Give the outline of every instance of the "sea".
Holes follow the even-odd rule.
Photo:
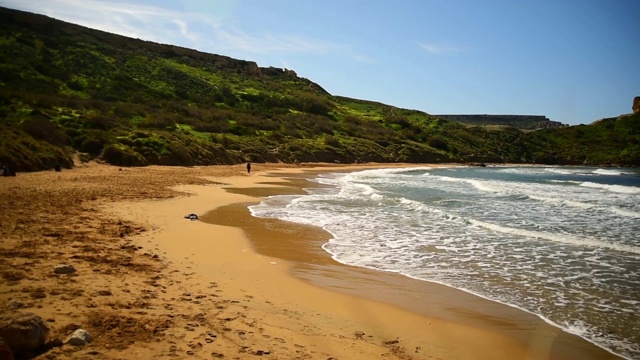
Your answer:
[[[533,313],[548,322],[627,359],[640,359],[640,169],[623,168],[537,166],[503,166],[473,167],[438,167],[394,168],[321,174],[309,180],[326,186],[309,187],[306,195],[281,195],[268,197],[249,209],[254,216],[279,219],[321,227],[333,235],[322,247],[338,262],[381,271],[396,272],[415,279],[439,283]]]

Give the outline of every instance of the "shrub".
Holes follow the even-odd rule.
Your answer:
[[[174,118],[170,115],[162,113],[154,114],[144,119],[139,125],[140,127],[147,128],[165,129],[170,128],[175,128],[176,124]]]
[[[129,147],[127,146],[110,144],[104,148],[101,157],[107,162],[114,165],[121,166],[143,166],[147,165],[146,159]]]
[[[324,141],[325,145],[335,147],[340,147],[341,145],[340,141],[335,137],[329,135],[324,138]]]
[[[294,98],[290,100],[293,108],[300,111],[318,115],[328,114],[331,110],[331,105],[326,97],[314,94],[302,92],[296,92],[293,94]]]
[[[428,144],[430,147],[442,150],[446,150],[448,146],[444,139],[440,136],[439,135],[435,135],[435,136],[430,137],[428,141]]]
[[[88,153],[92,155],[99,155],[102,151],[104,146],[102,142],[101,141],[97,139],[90,138],[83,141],[80,147],[80,151],[83,152]]]
[[[86,123],[89,128],[103,130],[108,130],[113,128],[118,125],[117,121],[114,119],[99,115],[88,117]]]
[[[62,146],[70,143],[69,137],[54,124],[48,119],[40,115],[35,116],[24,121],[20,126],[21,129],[36,139],[42,140],[54,145]]]

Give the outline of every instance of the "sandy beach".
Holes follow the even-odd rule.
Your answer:
[[[352,166],[255,164],[250,175],[244,165],[183,168],[167,167],[123,168],[91,163],[67,171],[25,173],[13,178],[0,178],[0,236],[0,308],[4,311],[34,312],[46,320],[54,337],[65,338],[77,328],[87,329],[95,340],[84,348],[65,345],[37,356],[48,359],[170,359],[218,359],[613,359],[617,357],[575,336],[564,332],[527,313],[443,286],[408,279],[396,274],[381,273],[338,264],[319,247],[330,236],[321,229],[272,220],[253,218],[246,207],[271,194],[299,193],[308,184],[304,177],[323,171],[349,171],[382,164]],[[61,264],[72,264],[78,271],[72,274],[54,274],[54,267]],[[194,222],[183,217],[193,212],[201,218]]]

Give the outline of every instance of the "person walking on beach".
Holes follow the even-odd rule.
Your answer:
[[[251,163],[249,162],[247,162],[247,171],[249,175],[251,171]]]

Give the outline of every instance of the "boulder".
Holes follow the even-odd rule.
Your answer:
[[[636,96],[633,101],[633,104],[632,109],[634,113],[636,113],[640,112],[640,96]]]
[[[35,350],[43,346],[49,339],[50,330],[45,321],[39,316],[33,313],[25,312],[13,312],[0,315],[0,337],[4,339],[13,353]]]
[[[3,338],[0,338],[0,359],[3,360],[14,360],[12,352],[7,343]]]
[[[64,265],[59,265],[55,267],[54,272],[57,274],[67,274],[74,273],[77,271],[73,265],[69,265],[63,264]]]
[[[82,329],[77,329],[64,343],[69,344],[75,346],[83,346],[89,343],[93,340],[90,334],[86,330]]]

